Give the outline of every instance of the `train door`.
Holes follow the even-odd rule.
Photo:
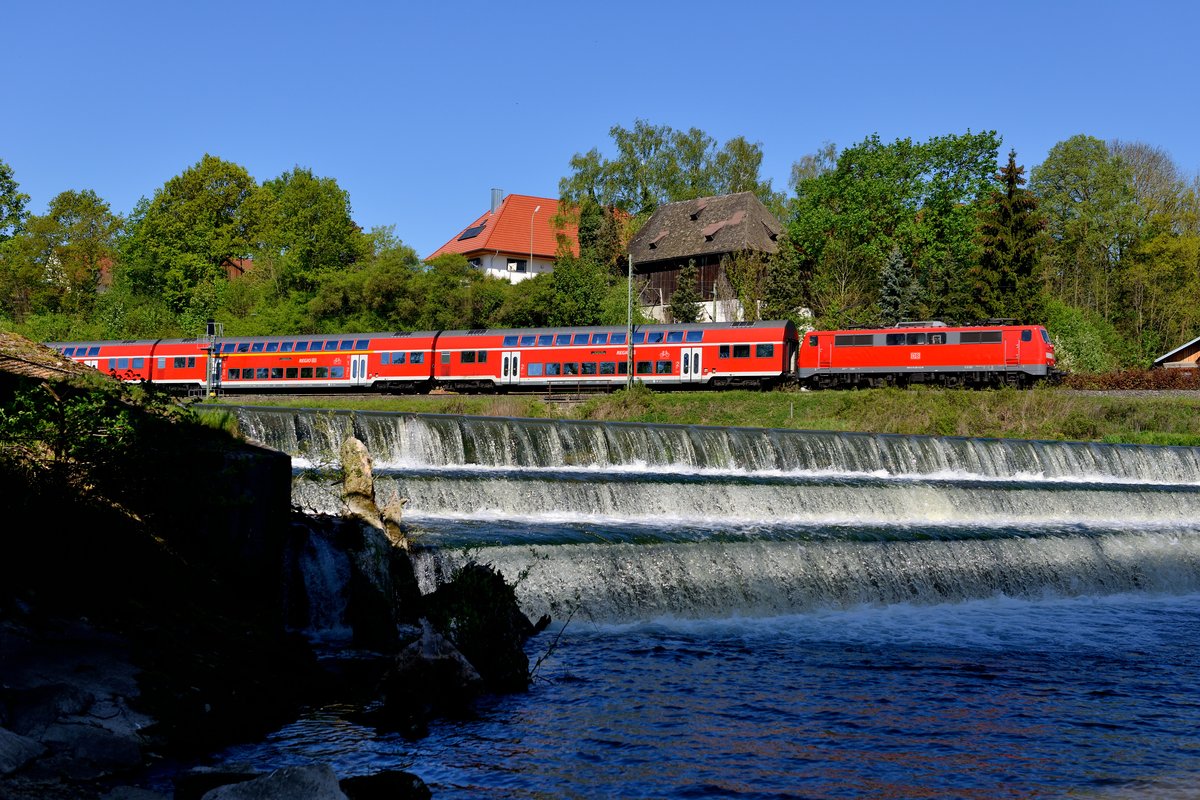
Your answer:
[[[1005,366],[1017,366],[1020,362],[1020,354],[1021,332],[1017,330],[1005,330],[1002,336],[1004,351]]]
[[[368,357],[365,353],[360,355],[352,355],[350,368],[351,385],[358,386],[367,385],[368,381],[367,370],[367,363]]]
[[[692,348],[684,347],[681,351],[681,382],[686,383],[701,382],[703,378],[701,355],[701,348],[697,347]]]
[[[519,383],[520,371],[520,351],[503,351],[501,361],[501,385],[514,385]]]
[[[835,337],[831,336],[818,336],[818,368],[831,368],[832,364],[832,350]]]

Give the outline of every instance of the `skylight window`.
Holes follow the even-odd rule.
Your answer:
[[[458,241],[468,240],[477,237],[486,227],[486,223],[479,225],[467,228],[458,238]]]

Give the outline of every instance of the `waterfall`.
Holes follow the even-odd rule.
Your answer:
[[[331,463],[343,437],[351,433],[367,443],[377,467],[376,484],[380,496],[406,498],[405,518],[418,547],[415,567],[424,591],[430,590],[468,559],[492,564],[517,586],[518,598],[529,613],[619,621],[666,615],[688,616],[781,614],[864,604],[956,602],[981,597],[1200,591],[1200,448],[840,433],[746,428],[237,408],[243,433],[292,455],[297,468],[292,494],[301,507],[336,514],[337,492],[309,468]]]

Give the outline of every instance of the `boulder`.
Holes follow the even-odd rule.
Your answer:
[[[349,800],[340,788],[334,771],[327,765],[310,765],[282,768],[262,777],[217,788],[204,794],[202,800],[300,800]]]
[[[0,727],[0,775],[7,775],[19,769],[31,760],[39,756],[45,751],[45,747],[33,740]]]
[[[411,773],[395,770],[390,770],[375,774],[344,779],[339,783],[342,790],[350,800],[429,800],[431,793],[428,787],[421,778]]]

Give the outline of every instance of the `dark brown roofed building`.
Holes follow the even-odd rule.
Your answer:
[[[1200,336],[1161,356],[1152,363],[1154,368],[1195,369],[1200,363]]]
[[[740,253],[755,253],[768,256],[778,252],[777,240],[783,227],[752,192],[744,192],[666,204],[658,208],[628,244],[636,278],[640,275],[647,284],[641,295],[643,310],[660,319],[676,288],[680,271],[691,261],[698,267],[700,295],[705,299],[705,317],[719,317],[716,300],[717,288],[724,271],[723,261]]]

